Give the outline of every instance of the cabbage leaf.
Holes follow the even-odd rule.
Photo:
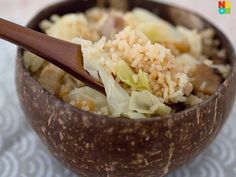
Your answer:
[[[95,90],[89,87],[85,86],[84,87],[78,88],[73,89],[70,93],[63,98],[63,100],[67,102],[76,101],[78,99],[88,101],[92,101],[94,104],[97,111],[103,110],[107,110],[102,112],[108,115],[108,105],[107,101],[106,96]]]
[[[182,41],[186,39],[182,36],[182,34],[178,32],[174,26],[166,21],[155,15],[147,10],[140,8],[135,8],[131,13],[129,18],[127,20],[129,25],[133,26],[132,25],[137,29],[143,32],[153,43],[160,42],[184,42]]]
[[[135,74],[125,61],[121,60],[120,60],[118,64],[117,64],[115,68],[115,72],[114,74],[122,81],[133,88],[137,90],[151,90],[149,83],[149,81],[147,77],[146,73],[140,70],[138,73],[139,74]]]
[[[129,94],[115,81],[112,75],[105,70],[105,69],[100,66],[99,65],[99,69],[98,69],[100,77],[101,77],[105,90],[109,107],[112,115],[116,117],[126,113],[128,113],[129,104],[130,98]]]
[[[170,113],[172,109],[164,104],[162,99],[157,97],[149,92],[149,91],[146,90],[141,92],[134,91],[132,92],[129,107],[130,111],[134,111],[142,114],[153,115],[151,114],[165,115]]]

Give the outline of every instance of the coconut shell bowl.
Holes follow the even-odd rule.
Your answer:
[[[122,118],[113,118],[101,115],[97,115],[73,107],[54,96],[40,86],[38,82],[34,80],[24,66],[22,57],[23,49],[19,48],[17,54],[16,79],[17,89],[22,108],[30,124],[45,145],[54,156],[66,167],[70,169],[80,176],[89,177],[159,177],[164,176],[178,167],[189,162],[198,155],[214,140],[230,114],[234,100],[236,88],[236,60],[235,53],[232,46],[223,33],[209,22],[194,13],[175,7],[152,1],[136,0],[129,0],[126,8],[140,7],[145,8],[176,25],[182,25],[191,28],[202,29],[208,27],[214,28],[216,32],[216,37],[220,39],[221,44],[226,50],[228,62],[232,67],[229,75],[214,94],[209,99],[198,105],[180,112],[162,117],[155,117],[137,120]],[[27,26],[32,29],[40,31],[38,25],[43,19],[47,19],[53,14],[57,14],[62,15],[67,13],[82,12],[97,5],[95,0],[77,0],[75,1],[66,1],[55,4],[39,12],[30,22]]]

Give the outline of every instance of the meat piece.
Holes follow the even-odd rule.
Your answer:
[[[211,95],[217,90],[221,83],[221,76],[218,75],[214,70],[214,69],[207,66],[203,64],[199,65],[197,65],[194,73],[193,74],[194,81],[193,82],[194,90],[196,93],[201,92],[205,94]]]
[[[127,0],[118,0],[120,1],[114,0],[109,0],[110,6],[115,9],[118,9],[124,11],[128,9],[128,4]]]
[[[226,59],[224,58],[216,57],[215,56],[212,60],[214,64],[225,64],[226,63]]]
[[[101,28],[101,34],[106,37],[109,38],[110,38],[115,34],[122,30],[124,28],[125,24],[124,19],[122,17],[114,15],[110,15],[105,22]]]
[[[97,0],[97,6],[100,8],[104,8],[106,4],[105,1],[106,0]]]

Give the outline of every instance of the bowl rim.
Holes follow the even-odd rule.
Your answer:
[[[175,119],[179,119],[182,115],[185,115],[200,109],[201,108],[207,107],[209,103],[210,103],[218,97],[220,96],[221,92],[225,89],[228,84],[229,80],[233,77],[236,72],[236,52],[232,44],[226,35],[215,25],[207,19],[200,14],[196,12],[192,12],[188,9],[179,6],[175,4],[170,4],[156,1],[152,0],[145,0],[147,1],[154,2],[160,5],[166,6],[180,10],[198,17],[198,18],[204,22],[208,25],[214,28],[217,32],[219,34],[224,38],[229,45],[228,47],[230,51],[232,51],[231,58],[232,56],[232,61],[230,65],[231,67],[230,73],[221,84],[214,94],[212,95],[206,100],[199,104],[181,111],[163,116],[154,116],[146,118],[138,118],[134,119],[123,117],[114,117],[107,115],[98,114],[88,111],[77,108],[65,102],[61,99],[54,95],[50,93],[39,84],[39,82],[34,79],[31,75],[29,71],[25,67],[23,60],[23,53],[24,49],[17,47],[17,60],[20,60],[20,64],[23,70],[25,77],[26,77],[36,84],[41,90],[42,88],[42,94],[45,94],[50,97],[55,101],[59,101],[61,106],[62,104],[65,109],[67,107],[72,110],[79,115],[80,114],[86,114],[90,117],[101,119],[106,119],[118,122],[129,123],[134,123],[141,122],[139,123],[148,122],[154,122],[158,121],[171,119],[174,121]],[[53,3],[40,10],[28,21],[27,26],[33,22],[36,18],[38,16],[46,11],[47,11],[57,6],[61,6],[68,3],[70,1],[62,1],[54,3]],[[84,0],[82,1],[86,1],[88,0]]]

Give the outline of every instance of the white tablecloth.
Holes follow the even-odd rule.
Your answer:
[[[25,118],[18,101],[15,88],[14,76],[15,72],[15,58],[16,52],[14,46],[1,40],[0,41],[0,177],[77,177],[73,173],[67,170],[49,154],[45,147],[34,132],[25,121]],[[216,139],[204,152],[191,163],[186,165],[169,175],[168,177],[236,177],[236,104],[229,119]],[[0,0],[0,6],[3,0]]]

